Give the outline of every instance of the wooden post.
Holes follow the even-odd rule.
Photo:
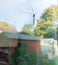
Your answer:
[[[9,47],[8,54],[8,65],[11,65],[11,47]]]

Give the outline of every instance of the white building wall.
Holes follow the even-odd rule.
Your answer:
[[[49,39],[51,38],[47,39],[41,39],[41,50],[43,54],[47,55],[49,59],[51,59],[55,57],[56,56],[58,56],[58,51],[57,40],[52,39],[54,38]]]

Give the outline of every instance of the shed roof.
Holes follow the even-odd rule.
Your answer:
[[[18,39],[29,40],[39,40],[39,37],[29,35],[17,33],[14,33],[6,32],[1,33],[3,34],[8,38],[14,39]]]

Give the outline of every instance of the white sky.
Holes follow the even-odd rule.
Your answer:
[[[33,13],[31,7],[32,5],[32,7],[34,11],[34,13],[37,13],[36,18],[37,20],[39,18],[42,13],[44,9],[50,7],[52,5],[57,5],[57,0],[4,0],[0,0],[0,21],[4,21],[7,22],[12,25],[16,27],[17,31],[21,31],[23,25],[27,23],[33,24],[31,23],[33,23],[32,20],[32,15]],[[27,12],[26,14],[24,11],[27,11]],[[28,13],[29,12],[31,12],[31,14]],[[29,3],[27,2],[29,1]],[[30,5],[31,3],[31,6]],[[22,11],[22,10],[23,10],[23,11]]]

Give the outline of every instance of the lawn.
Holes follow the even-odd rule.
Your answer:
[[[55,65],[58,65],[58,56],[54,58]]]
[[[56,57],[47,64],[49,65],[58,65],[58,56]]]
[[[48,64],[49,65],[55,65],[55,63],[52,59]]]

